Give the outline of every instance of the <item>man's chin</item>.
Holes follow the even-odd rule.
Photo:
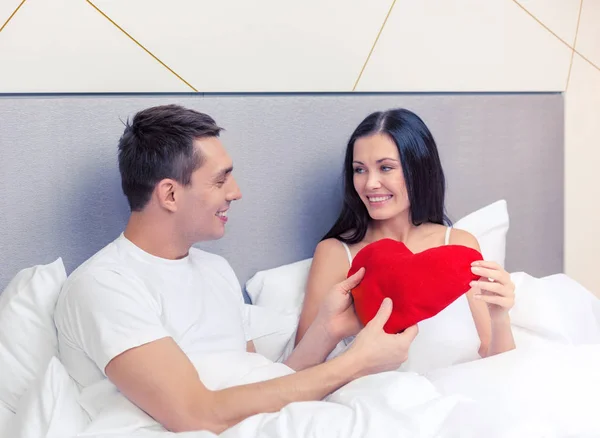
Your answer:
[[[225,236],[225,231],[224,229],[219,232],[215,232],[210,234],[206,234],[196,240],[196,244],[197,243],[212,241],[219,240]]]

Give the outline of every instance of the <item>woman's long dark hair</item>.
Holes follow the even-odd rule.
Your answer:
[[[445,188],[445,179],[436,144],[432,134],[420,117],[407,109],[394,109],[383,112],[375,112],[364,119],[355,130],[349,140],[346,151],[344,163],[344,201],[341,213],[333,226],[322,239],[336,238],[350,245],[362,241],[366,234],[368,225],[371,220],[366,207],[355,189],[353,179],[353,159],[354,145],[357,139],[378,133],[387,134],[397,146],[404,175],[410,207],[410,216],[413,224],[418,225],[428,222],[440,224],[451,224],[444,210]]]

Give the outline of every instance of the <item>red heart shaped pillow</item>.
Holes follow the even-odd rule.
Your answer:
[[[365,325],[376,315],[384,298],[389,296],[393,302],[393,312],[383,329],[388,333],[398,333],[419,322],[434,316],[470,289],[469,283],[478,278],[471,270],[471,262],[483,259],[479,251],[460,245],[448,245],[432,248],[414,255],[403,243],[390,239],[382,239],[366,246],[358,252],[347,275],[352,275],[362,267],[366,269],[364,277],[360,284],[352,290],[355,309],[360,321]]]

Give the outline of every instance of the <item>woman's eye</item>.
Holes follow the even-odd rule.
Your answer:
[[[393,169],[392,167],[386,166],[382,166],[381,169],[383,172],[387,172]]]
[[[354,174],[355,173],[359,174],[364,173],[364,169],[360,168],[355,168],[354,170]]]

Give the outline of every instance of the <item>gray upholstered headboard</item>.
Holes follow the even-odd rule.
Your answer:
[[[447,210],[453,220],[502,197],[507,200],[511,223],[507,244],[507,268],[512,271],[523,270],[537,276],[563,271],[563,99],[561,94],[448,94],[192,95],[0,96],[0,154],[2,202],[0,213],[0,291],[19,269],[63,257],[68,272],[122,232],[128,215],[127,203],[121,193],[116,160],[116,145],[123,128],[122,121],[139,109],[158,104],[178,103],[209,113],[227,130],[221,136],[234,160],[235,174],[244,196],[231,210],[227,237],[201,246],[227,257],[243,283],[256,271],[310,257],[315,245],[334,220],[340,207],[342,158],[347,138],[358,123],[372,111],[404,106],[418,113],[428,124],[438,143],[448,183]]]

